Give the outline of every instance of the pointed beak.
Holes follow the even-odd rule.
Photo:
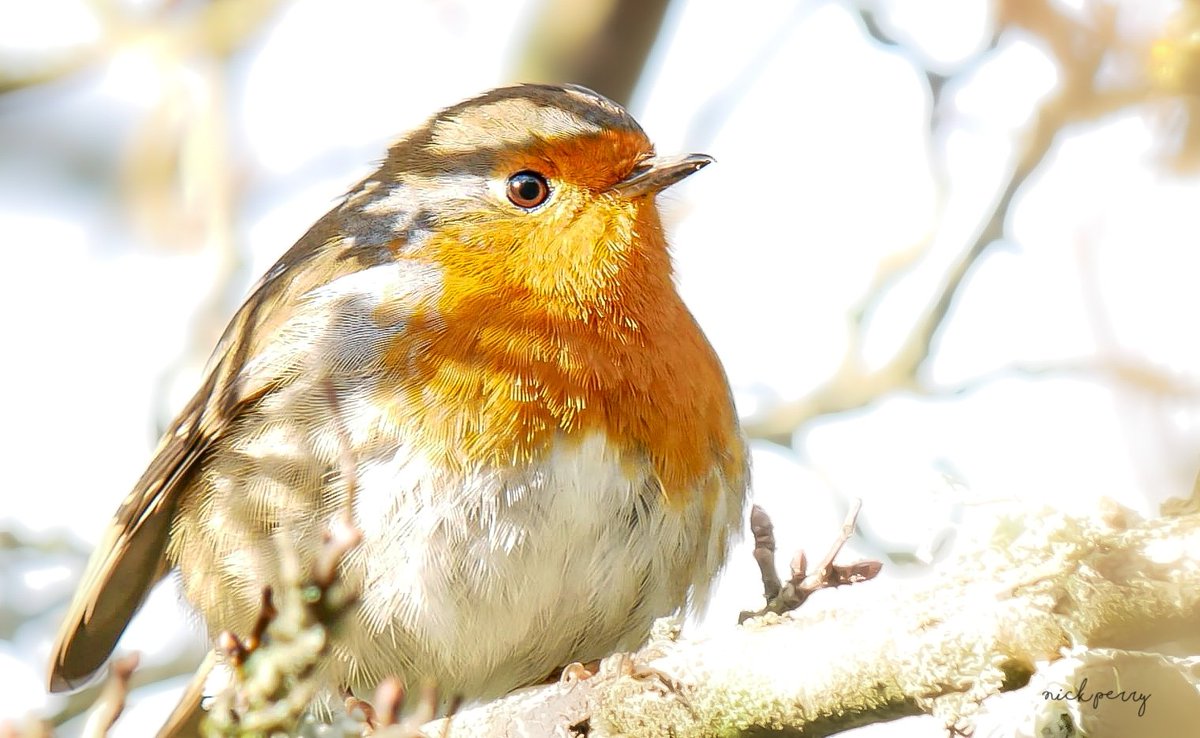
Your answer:
[[[614,185],[610,190],[629,199],[647,194],[655,194],[693,174],[714,161],[712,157],[702,154],[690,154],[672,157],[654,157],[640,164],[624,179]]]

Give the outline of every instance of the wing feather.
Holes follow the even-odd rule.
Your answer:
[[[48,683],[52,693],[83,687],[99,673],[126,627],[152,588],[170,570],[165,551],[180,490],[187,487],[190,476],[210,446],[246,408],[296,373],[276,362],[251,362],[254,355],[273,352],[284,361],[298,357],[272,348],[273,328],[289,314],[282,304],[292,302],[305,285],[279,279],[292,267],[321,254],[322,234],[329,227],[323,220],[293,247],[258,284],[230,324],[217,347],[204,385],[169,427],[145,472],[127,495],[95,549],[63,621],[51,655]]]
[[[214,352],[204,385],[168,429],[150,464],[119,509],[97,547],[71,603],[52,652],[49,677],[51,692],[80,688],[100,671],[124,630],[154,584],[170,571],[165,552],[178,500],[209,449],[253,403],[316,369],[354,374],[368,373],[384,354],[372,340],[395,334],[403,326],[404,310],[373,312],[381,299],[406,304],[433,287],[430,275],[410,264],[397,264],[394,253],[382,243],[367,244],[378,232],[355,233],[353,225],[373,223],[352,212],[373,198],[411,214],[405,203],[389,199],[388,191],[368,179],[308,231],[262,278],[230,324]],[[334,368],[312,364],[323,356],[334,356]],[[405,220],[398,215],[393,220],[397,232],[405,233]],[[366,326],[370,341],[355,340],[355,334]]]

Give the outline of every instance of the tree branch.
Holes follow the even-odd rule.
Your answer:
[[[947,271],[940,286],[897,351],[881,366],[869,370],[863,361],[864,317],[875,307],[896,275],[889,272],[877,277],[849,324],[850,338],[840,366],[831,378],[804,397],[777,405],[760,416],[747,419],[743,426],[749,436],[790,443],[790,435],[815,417],[863,408],[896,391],[925,392],[920,375],[969,273],[991,245],[1004,238],[1004,226],[1017,193],[1050,153],[1062,133],[1077,121],[1094,120],[1148,99],[1149,90],[1141,88],[1101,89],[1096,86],[1097,74],[1105,60],[1115,18],[1106,12],[1078,21],[1056,10],[1045,0],[1036,2],[1006,3],[998,19],[1001,28],[1018,28],[1035,33],[1045,40],[1056,56],[1063,76],[1059,87],[1035,112],[1032,126],[1018,145],[1015,164],[1000,188],[995,204],[985,215],[974,237]],[[894,265],[897,272],[910,270],[916,259],[905,259]]]
[[[1073,643],[1096,647],[1125,647],[1150,637],[1157,642],[1197,631],[1200,619],[1200,513],[1145,521],[1113,505],[1086,518],[1041,510],[1003,523],[986,545],[961,556],[930,581],[897,583],[881,599],[875,591],[869,608],[853,601],[871,585],[861,585],[828,597],[825,608],[807,608],[782,616],[769,615],[703,641],[674,640],[662,631],[640,654],[649,668],[663,671],[681,686],[675,693],[657,680],[638,679],[606,659],[598,675],[582,682],[533,688],[456,715],[450,723],[449,736],[571,736],[586,724],[589,737],[620,736],[689,738],[763,732],[802,732],[806,736],[826,736],[857,726],[927,712],[962,730],[985,698],[1026,685],[1040,662],[1054,661]],[[431,736],[446,727],[444,721],[425,726]]]

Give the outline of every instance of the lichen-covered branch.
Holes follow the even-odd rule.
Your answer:
[[[687,738],[802,729],[805,736],[825,736],[857,726],[920,713],[936,714],[948,725],[965,725],[984,698],[1025,685],[1039,661],[1052,661],[1073,645],[1122,648],[1200,629],[1200,513],[1144,521],[1115,506],[1085,517],[1040,510],[1006,520],[981,546],[943,567],[940,576],[919,582],[897,582],[880,600],[876,583],[838,590],[819,606],[755,620],[706,640],[675,640],[664,631],[636,657],[647,667],[665,672],[679,686],[675,692],[659,680],[637,677],[610,658],[597,676],[583,682],[535,688],[457,715],[450,723],[450,736],[610,736]],[[444,726],[431,724],[425,731],[435,736]]]

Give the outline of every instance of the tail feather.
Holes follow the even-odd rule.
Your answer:
[[[94,553],[62,625],[52,653],[48,683],[51,693],[82,688],[100,673],[120,637],[152,588],[170,569],[164,556],[172,515],[168,505],[151,510],[139,523],[135,535],[117,519],[112,524]]]

